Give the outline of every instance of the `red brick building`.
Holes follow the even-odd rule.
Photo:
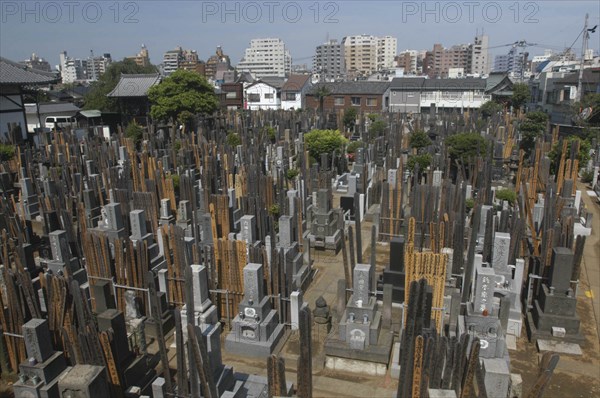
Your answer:
[[[323,108],[326,113],[333,111],[339,113],[354,106],[358,112],[375,113],[382,112],[388,105],[388,100],[385,96],[387,90],[391,82],[355,81],[353,82],[317,83],[306,95],[306,108],[311,109],[319,110],[320,104],[320,100],[317,94],[321,88],[325,88],[328,94],[323,98]]]

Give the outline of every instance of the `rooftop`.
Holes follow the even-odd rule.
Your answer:
[[[0,85],[22,85],[45,84],[53,83],[59,80],[58,76],[54,73],[41,71],[29,68],[26,66],[16,62],[0,57]]]
[[[300,91],[305,85],[310,78],[310,75],[291,74],[283,86],[281,91]]]
[[[62,113],[71,113],[75,114],[80,111],[80,108],[69,102],[58,102],[54,103],[39,103],[39,113],[44,115]],[[37,114],[36,104],[26,104],[25,107],[26,114]]]
[[[147,96],[148,90],[153,86],[160,83],[160,76],[157,74],[122,74],[117,86],[111,92],[106,95],[109,97],[143,97]]]

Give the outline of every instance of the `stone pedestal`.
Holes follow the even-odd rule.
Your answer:
[[[110,396],[110,391],[108,383],[106,379],[106,373],[104,367],[98,366],[78,364],[73,367],[65,374],[61,378],[58,383],[59,392],[61,397],[96,398],[104,398]]]
[[[232,353],[245,356],[265,357],[271,354],[284,333],[284,325],[280,323],[277,311],[272,309],[270,300],[264,293],[264,280],[262,264],[249,263],[244,269],[244,285],[245,291],[244,298],[239,305],[239,311],[232,323],[232,330],[225,339],[225,349]]]

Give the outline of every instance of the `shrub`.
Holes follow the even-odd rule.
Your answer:
[[[6,161],[12,159],[15,155],[16,149],[15,151],[15,146],[4,144],[0,144],[0,161]]]

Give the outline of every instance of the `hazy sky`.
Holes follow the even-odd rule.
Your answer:
[[[221,45],[235,64],[239,61],[251,38],[276,37],[283,39],[291,52],[295,64],[310,63],[315,47],[329,38],[341,40],[342,36],[359,34],[388,35],[398,37],[398,49],[430,49],[435,42],[447,46],[472,42],[477,31],[484,30],[490,39],[490,48],[522,40],[536,44],[526,49],[533,54],[542,54],[545,47],[558,50],[571,45],[582,31],[585,14],[590,13],[589,27],[600,24],[600,5],[598,1],[443,1],[249,1],[160,1],[154,0],[132,1],[10,1],[0,0],[0,55],[17,61],[28,58],[33,52],[47,59],[53,66],[57,64],[59,52],[66,50],[71,57],[88,57],[91,49],[96,54],[110,52],[114,60],[136,54],[143,42],[149,50],[152,64],[160,64],[164,52],[177,46],[198,51],[203,61],[213,54],[217,45]],[[589,48],[600,51],[599,29],[590,38]],[[509,46],[489,50],[494,54],[508,52]],[[581,38],[573,46],[577,54],[581,54]]]

